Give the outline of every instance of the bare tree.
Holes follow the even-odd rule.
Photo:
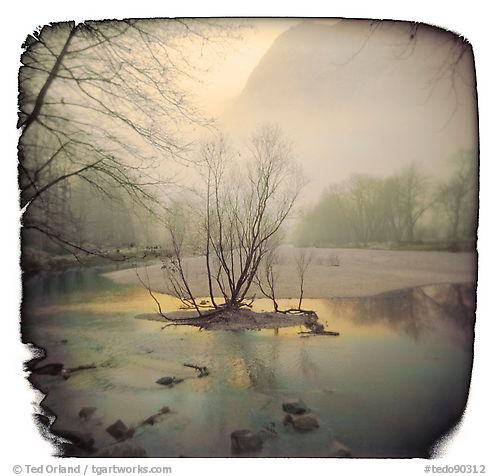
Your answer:
[[[277,235],[292,209],[302,186],[301,178],[293,164],[289,146],[276,126],[266,126],[252,135],[245,164],[238,164],[223,138],[204,144],[202,152],[206,190],[203,199],[204,217],[203,236],[199,240],[203,245],[208,285],[212,307],[219,310],[232,310],[252,305],[248,295],[262,264],[274,252]],[[181,249],[183,230],[169,226],[173,249],[172,258],[168,258],[167,268],[173,267],[175,274],[181,278],[173,283],[174,295],[189,303],[199,311],[199,307],[189,289],[188,280],[182,272]],[[222,303],[215,300],[216,290],[222,295]]]
[[[383,189],[384,199],[382,204],[382,208],[385,212],[385,218],[386,224],[389,229],[394,240],[398,242],[403,241],[413,242],[416,235],[416,226],[420,219],[427,210],[434,205],[434,200],[430,199],[428,179],[425,175],[421,173],[415,162],[412,162],[397,174],[384,180]]]
[[[438,28],[438,32],[434,27],[423,23],[413,22],[404,22],[380,20],[373,20],[368,22],[368,28],[364,41],[361,46],[353,55],[349,61],[355,58],[363,49],[372,37],[393,28],[399,28],[406,40],[395,45],[395,56],[398,60],[402,61],[414,54],[417,50],[418,43],[423,41],[426,36],[437,31],[435,38],[434,47],[443,53],[439,62],[434,67],[432,76],[429,81],[427,99],[428,100],[437,88],[446,88],[448,96],[453,97],[453,109],[442,128],[449,124],[461,105],[460,95],[466,88],[475,89],[475,72],[472,46],[464,36],[446,29]]]
[[[262,260],[271,247],[271,242],[288,216],[300,191],[299,178],[292,166],[289,146],[283,139],[277,126],[267,126],[252,136],[250,145],[249,158],[246,168],[247,178],[237,178],[233,175],[223,177],[215,173],[213,214],[215,225],[209,241],[227,285],[227,299],[225,305],[229,308],[242,306]],[[219,167],[213,164],[207,164],[215,170]]]
[[[156,211],[159,200],[155,190],[157,186],[170,184],[170,176],[162,177],[159,167],[163,161],[183,161],[189,144],[181,138],[181,127],[186,124],[207,124],[194,109],[182,83],[195,79],[195,68],[184,55],[183,49],[193,46],[194,42],[208,43],[210,39],[220,39],[226,35],[224,25],[210,21],[156,20],[122,20],[76,24],[72,22],[47,25],[26,40],[19,77],[20,93],[19,98],[20,106],[18,126],[23,130],[19,145],[19,181],[23,214],[23,232],[41,234],[70,252],[99,254],[102,250],[92,248],[75,239],[65,225],[69,209],[65,207],[70,189],[82,182],[107,201],[122,197],[151,211]]]
[[[469,151],[461,151],[450,158],[453,169],[452,176],[444,183],[439,186],[436,192],[436,202],[447,218],[449,223],[448,234],[448,239],[453,246],[466,235],[473,236],[475,232],[476,223],[477,197],[477,179],[478,175],[477,166],[477,158],[473,152]]]
[[[313,248],[297,248],[294,252],[294,257],[297,274],[299,281],[300,292],[298,306],[297,310],[301,311],[302,307],[302,303],[304,292],[304,286],[305,276],[308,269],[312,261],[313,257]]]
[[[385,223],[385,208],[382,202],[382,180],[368,175],[354,175],[349,181],[342,202],[342,206],[348,218],[354,236],[357,242],[366,243],[372,241],[377,238]]]
[[[404,228],[404,206],[401,197],[403,192],[402,185],[399,174],[388,177],[384,180],[383,191],[386,215],[386,230],[388,230],[388,239],[390,239],[397,243],[401,242],[403,238]]]
[[[278,278],[278,272],[276,267],[280,261],[278,254],[277,247],[274,246],[269,249],[262,262],[255,277],[255,281],[262,294],[267,298],[271,300],[274,308],[274,312],[279,312],[279,306],[276,295],[276,289]]]
[[[169,246],[168,254],[164,262],[163,267],[166,271],[171,290],[174,295],[179,298],[185,307],[189,308],[193,307],[200,316],[201,314],[200,309],[189,285],[188,276],[188,271],[184,263],[185,251],[185,238],[188,234],[185,226],[187,222],[185,219],[174,219],[170,218],[168,222],[167,228],[169,235]]]

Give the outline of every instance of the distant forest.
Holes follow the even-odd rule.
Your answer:
[[[383,247],[411,249],[444,249],[456,251],[474,249],[476,236],[478,205],[478,161],[476,151],[461,150],[447,160],[448,172],[438,179],[424,174],[415,162],[407,166],[394,175],[380,177],[364,174],[354,175],[344,182],[330,186],[323,194],[318,203],[301,214],[292,233],[286,240],[298,246],[332,247],[336,246],[359,247]],[[55,227],[77,246],[83,248],[94,247],[127,254],[134,249],[148,250],[160,249],[166,238],[166,233],[156,213],[140,208],[123,193],[120,197],[109,198],[95,194],[90,185],[79,180],[71,185],[52,190],[49,212]],[[32,235],[25,253],[26,260],[45,261],[51,255],[57,255],[66,251],[44,235]]]
[[[415,161],[396,174],[383,178],[363,174],[351,176],[347,181],[329,187],[315,206],[304,212],[299,221],[294,236],[295,243],[299,245],[326,246],[366,246],[374,244],[389,245],[393,247],[411,247],[425,244],[436,248],[456,250],[474,248],[477,228],[478,198],[478,167],[477,152],[469,150],[462,150],[447,159],[449,170],[444,179],[439,179],[423,174]]]

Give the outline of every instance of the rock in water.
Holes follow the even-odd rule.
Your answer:
[[[135,457],[137,458],[144,457],[148,456],[144,448],[136,444],[129,442],[124,442],[122,443],[114,444],[104,448],[99,451],[94,455],[95,457],[116,458],[124,457],[125,458]]]
[[[120,440],[129,437],[133,434],[133,430],[128,428],[121,420],[118,420],[114,423],[106,428],[106,432],[113,436],[116,440]]]
[[[304,402],[300,399],[296,401],[285,402],[282,404],[282,408],[284,412],[291,414],[301,414],[308,413],[310,410]]]
[[[284,419],[283,423],[286,425],[291,424],[295,430],[302,432],[307,432],[319,428],[319,424],[317,418],[310,414],[298,415],[287,414]]]
[[[84,420],[87,421],[92,417],[96,410],[96,407],[84,407],[79,411],[78,416]]]
[[[350,449],[345,445],[339,441],[337,440],[333,440],[330,450],[330,457],[352,457],[352,453]]]
[[[231,433],[231,447],[234,452],[255,452],[260,451],[263,447],[263,440],[259,435],[254,433],[246,429],[238,430]]]
[[[158,384],[167,386],[177,384],[183,382],[183,379],[178,379],[174,377],[167,376],[163,377],[162,377],[155,382]]]

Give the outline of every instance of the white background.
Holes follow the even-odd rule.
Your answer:
[[[20,279],[19,260],[19,219],[17,181],[17,150],[18,132],[15,127],[17,108],[17,74],[20,63],[21,46],[25,38],[39,26],[53,21],[158,16],[318,16],[409,20],[429,23],[463,34],[473,45],[476,62],[480,128],[481,188],[480,199],[478,308],[476,330],[475,357],[469,404],[460,428],[443,449],[443,456],[434,460],[368,460],[282,459],[278,460],[152,459],[140,462],[146,465],[164,465],[173,467],[173,474],[234,473],[244,475],[273,470],[281,474],[354,474],[423,475],[425,465],[486,464],[486,474],[497,474],[496,415],[496,321],[497,317],[495,296],[498,292],[494,275],[496,263],[495,245],[497,213],[496,192],[496,145],[498,133],[496,114],[497,60],[496,19],[490,2],[418,0],[409,3],[398,1],[284,1],[254,0],[235,5],[234,1],[112,1],[108,0],[60,1],[26,1],[2,4],[1,48],[3,68],[0,75],[1,139],[0,158],[1,250],[0,292],[2,306],[0,334],[2,338],[0,368],[2,437],[0,466],[2,475],[12,474],[13,464],[60,464],[64,465],[92,463],[103,464],[103,460],[62,460],[51,457],[52,446],[39,436],[31,417],[36,396],[23,376],[22,363],[30,355],[20,343],[19,328]],[[139,463],[132,460],[109,461],[110,465]]]

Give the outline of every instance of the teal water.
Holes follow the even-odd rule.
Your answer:
[[[315,309],[327,328],[342,333],[339,337],[300,337],[298,328],[269,329],[260,331],[201,331],[191,327],[163,327],[162,323],[135,319],[135,315],[153,310],[153,304],[141,289],[116,285],[92,269],[48,275],[26,284],[23,312],[23,338],[46,349],[48,362],[62,362],[68,367],[94,363],[105,366],[76,373],[67,380],[49,376],[36,376],[32,381],[48,395],[43,403],[58,416],[53,428],[76,428],[92,432],[98,448],[114,442],[104,429],[118,418],[128,425],[135,425],[167,404],[172,411],[157,424],[139,429],[133,439],[145,448],[149,456],[230,456],[230,432],[244,428],[258,431],[272,421],[279,436],[267,440],[259,456],[329,456],[332,439],[336,438],[351,448],[355,457],[428,457],[433,444],[457,422],[465,408],[473,357],[474,289],[469,285],[442,285],[399,291],[369,298],[348,298],[325,300],[305,300],[304,307]],[[300,434],[283,424],[282,401],[301,397],[319,420],[320,428],[312,433]],[[154,383],[158,378],[167,375],[186,379],[183,383],[168,389]],[[209,377],[199,378],[182,363],[205,364],[211,371]],[[88,422],[79,421],[78,412],[84,406],[96,406],[95,416]],[[255,303],[256,309],[264,309],[270,304],[262,300]]]

